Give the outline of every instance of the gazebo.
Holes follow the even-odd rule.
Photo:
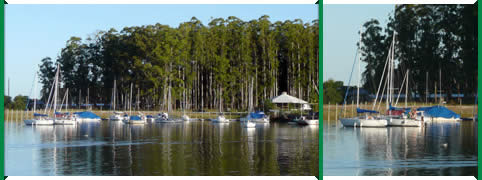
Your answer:
[[[282,92],[282,94],[278,96],[271,99],[271,102],[275,104],[281,104],[283,106],[285,104],[299,104],[301,108],[304,104],[308,104],[309,103],[301,99],[297,98],[293,96],[288,95],[286,92]]]

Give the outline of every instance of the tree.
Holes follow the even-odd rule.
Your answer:
[[[342,91],[341,88],[343,88],[343,82],[341,81],[334,81],[333,79],[329,79],[328,81],[323,82],[323,103],[326,104],[330,103],[333,104],[342,103],[343,99]]]
[[[266,100],[278,95],[284,91],[288,91],[294,95],[315,103],[319,97],[316,93],[318,72],[318,25],[316,20],[311,23],[304,23],[300,20],[271,23],[267,14],[257,19],[245,21],[233,16],[226,18],[214,18],[206,26],[194,17],[175,28],[160,24],[126,27],[119,31],[112,29],[97,32],[87,38],[71,37],[55,61],[49,58],[43,59],[40,69],[42,88],[42,96],[46,101],[55,74],[56,62],[60,65],[62,71],[60,76],[61,92],[68,88],[74,102],[82,102],[111,104],[113,96],[117,98],[118,108],[128,108],[132,103],[134,108],[155,108],[160,110],[189,109],[199,110],[206,109],[226,109],[247,110],[250,86],[253,86],[253,100],[255,108],[266,106]],[[112,96],[114,79],[116,81],[117,93]],[[129,102],[130,88],[133,83],[132,102]]]

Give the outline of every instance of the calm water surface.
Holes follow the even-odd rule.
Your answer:
[[[434,122],[422,127],[399,127],[377,128],[345,128],[339,123],[324,121],[323,132],[323,175],[336,176],[344,175],[348,176],[355,175],[367,176],[372,175],[383,175],[390,176],[411,175],[472,176],[476,175],[477,169],[477,138],[476,123],[471,121],[453,122]]]
[[[139,125],[127,125],[120,122],[103,121],[99,122],[84,122],[76,126],[27,126],[21,121],[5,121],[5,149],[6,175],[10,176],[27,175],[306,175],[313,176],[318,174],[318,142],[319,130],[318,126],[309,126],[303,127],[277,123],[265,124],[258,124],[255,129],[243,129],[238,122],[232,122],[228,124],[218,124],[207,121],[177,123],[173,124],[166,123]]]

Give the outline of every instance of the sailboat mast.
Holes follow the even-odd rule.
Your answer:
[[[68,104],[69,100],[68,102],[68,96],[69,88],[67,88],[66,93],[66,110],[68,113],[68,106],[69,102]]]
[[[442,101],[442,94],[441,83],[442,85],[441,76],[441,68],[439,68],[439,88],[440,86],[439,91],[439,102],[441,105]]]
[[[426,93],[425,91],[426,97],[426,104],[428,104],[428,94],[429,96],[428,91],[428,70],[426,73]]]
[[[54,82],[55,82],[54,89],[54,103],[53,107],[54,117],[56,117],[55,112],[56,114],[57,98],[58,88],[58,84],[59,68],[59,63],[57,66],[57,70]]]
[[[33,96],[34,98],[33,113],[37,112],[36,111],[36,101],[37,91],[36,93],[37,89],[36,91],[37,85],[36,77],[37,73],[33,76],[35,76],[34,79],[34,92]]]
[[[394,59],[395,43],[395,38],[396,32],[394,32],[393,35],[392,45],[393,47],[391,54],[390,65],[390,78],[389,82],[390,86],[389,88],[390,96],[390,105],[393,101],[393,92],[394,88],[393,84],[394,74]]]
[[[361,81],[360,83],[361,77],[360,78],[361,74],[361,56],[359,56],[358,67],[358,78],[357,93],[357,106],[356,106],[358,109],[359,105],[359,92]],[[362,41],[361,43],[362,36],[361,33],[361,28],[360,30],[360,38],[358,46],[359,46],[358,49],[359,50],[361,46]],[[359,52],[360,51],[356,52],[359,53]]]
[[[411,71],[407,70],[406,81],[406,86],[405,101],[405,108],[407,108],[408,94],[408,84],[409,78],[408,80],[409,74],[409,72]]]
[[[114,80],[114,86],[113,90],[114,88],[113,97],[113,109],[115,113],[116,103],[116,80]]]
[[[131,113],[132,105],[132,91],[133,85],[131,82],[130,90],[129,105],[129,114],[132,115]]]

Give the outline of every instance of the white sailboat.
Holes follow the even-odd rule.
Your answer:
[[[252,121],[257,119],[253,119],[252,113],[248,113],[248,114],[245,118],[241,118],[240,121],[242,123],[241,125],[245,128],[254,128],[256,125],[256,123]],[[251,82],[251,86],[249,94],[249,111],[251,112],[253,109],[253,79]],[[263,119],[261,119],[262,121],[260,122],[264,122],[264,117],[260,117]],[[269,122],[269,121],[270,120],[266,121]]]
[[[116,121],[120,121],[124,119],[123,112],[117,112],[116,109],[116,96],[117,98],[116,89],[116,80],[114,80],[113,94],[112,96],[113,100],[112,104],[113,108],[113,114],[109,116],[109,120]]]
[[[55,120],[54,124],[59,125],[74,125],[78,122],[76,120],[71,113],[67,112],[68,113],[62,113],[62,106],[64,103],[63,99],[62,101],[62,104],[60,109],[58,113],[55,113]],[[68,88],[64,97],[66,104],[67,104],[66,109],[68,108]]]
[[[144,114],[140,113],[138,114],[140,115],[134,115],[128,116],[128,117],[123,119],[122,121],[127,124],[146,124],[147,122],[146,116]],[[129,114],[131,114],[132,104],[132,90],[133,84],[131,83],[130,91],[129,106]]]
[[[389,81],[388,92],[390,93],[390,97],[388,97],[388,116],[386,116],[387,120],[388,126],[397,126],[414,127],[418,127],[422,125],[422,121],[418,120],[416,116],[418,113],[413,109],[409,110],[409,113],[405,114],[403,113],[407,110],[408,86],[408,76],[410,71],[408,69],[402,83],[402,88],[404,84],[406,90],[405,95],[405,108],[400,110],[399,109],[400,114],[396,115],[392,113],[393,110],[397,110],[397,108],[391,106],[393,99],[392,100],[393,94],[393,90],[394,62],[395,42],[395,38],[396,34],[395,31],[393,35],[392,46],[392,50],[390,55],[391,57],[389,63],[388,83]],[[398,98],[395,104],[395,107],[398,102]],[[399,98],[401,89],[398,96]],[[406,84],[404,83],[406,80]]]
[[[249,113],[244,117],[240,118],[240,122],[253,123],[269,123],[269,116],[265,115],[264,112],[261,111],[253,112],[253,85],[254,81],[252,78],[251,85],[249,95]]]
[[[49,118],[47,114],[40,114],[36,112],[36,98],[34,98],[34,102],[33,113],[34,118],[32,119],[28,119],[24,120],[24,123],[27,125],[52,125],[54,124],[53,119]],[[36,97],[36,89],[37,85],[36,76],[35,74],[34,87],[34,97]],[[47,107],[46,108],[47,110]]]
[[[36,110],[34,109],[34,117],[35,118],[23,120],[26,125],[54,125],[55,120],[55,116],[54,118],[50,117],[48,117],[47,112],[48,108],[49,108],[48,104],[52,103],[50,101],[52,97],[52,94],[54,94],[54,107],[53,105],[54,113],[54,117],[55,115],[56,105],[57,85],[59,73],[59,64],[57,64],[57,70],[55,76],[54,81],[52,85],[47,103],[43,114],[37,113],[35,112]],[[34,107],[35,109],[35,104]]]
[[[358,72],[360,75],[358,76],[357,95],[357,114],[363,114],[365,115],[355,117],[345,118],[341,118],[340,120],[341,124],[345,127],[386,127],[387,125],[387,121],[386,119],[379,116],[373,116],[369,114],[377,113],[379,113],[375,111],[365,110],[359,108],[359,97],[360,77],[361,73],[360,70],[360,66],[361,56],[358,60]],[[346,99],[348,92],[349,89],[347,87],[347,91],[345,95],[344,106],[346,103]],[[360,53],[359,52],[361,45],[358,46],[358,47],[356,56]],[[352,73],[356,62],[357,58],[355,57],[355,61],[352,68]],[[359,43],[361,44],[361,33]],[[351,83],[348,83],[348,87],[349,85]],[[351,79],[351,74],[350,77]],[[383,79],[383,74],[382,77]]]
[[[216,117],[218,118],[212,119],[210,120],[214,123],[228,123],[231,121],[225,117],[224,114],[223,112],[222,114],[222,108],[220,103],[219,108],[219,112],[220,112],[218,116]]]

